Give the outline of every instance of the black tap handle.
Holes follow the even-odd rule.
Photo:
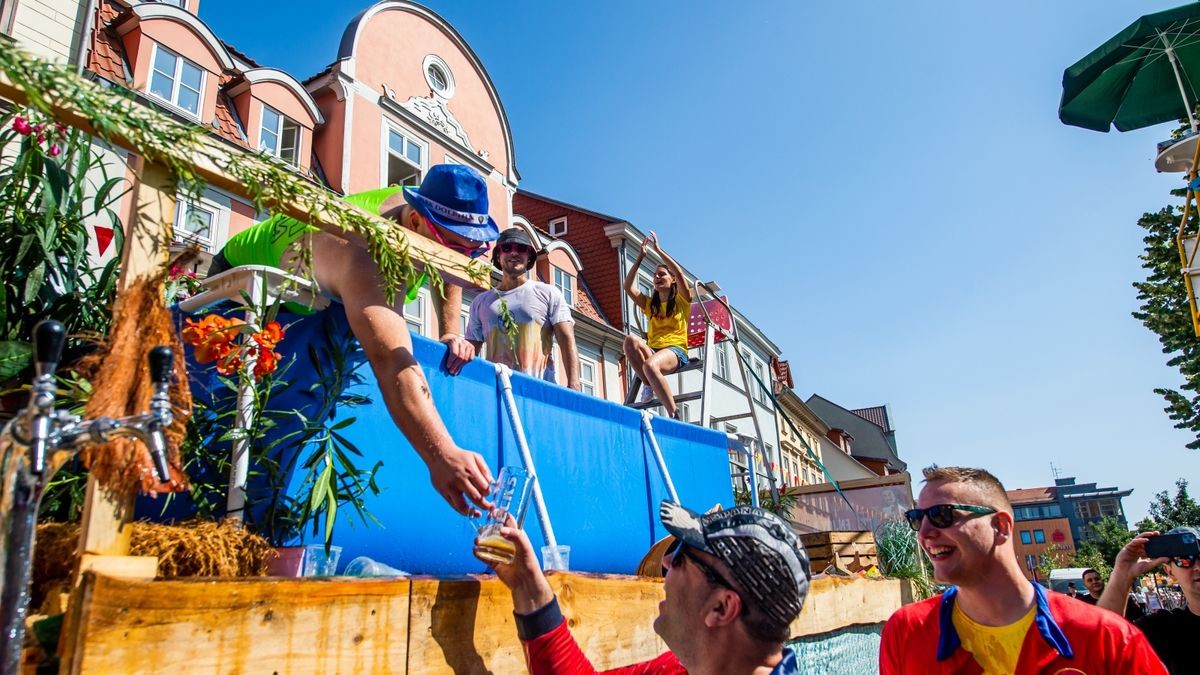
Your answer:
[[[173,369],[173,352],[172,347],[161,345],[151,349],[148,358],[151,376],[151,380],[156,383],[161,384],[169,383]]]
[[[42,320],[34,327],[34,360],[36,364],[36,372],[38,376],[52,374],[57,368],[65,342],[66,332],[62,323],[52,320]]]

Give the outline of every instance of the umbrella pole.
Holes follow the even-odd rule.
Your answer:
[[[1190,126],[1193,132],[1198,132],[1198,125],[1183,82],[1179,64],[1176,57],[1174,48],[1163,33],[1159,31],[1159,37],[1165,46],[1165,50],[1172,67],[1173,72],[1184,103],[1184,106],[1187,113]],[[1195,170],[1195,163],[1193,163],[1193,173]]]

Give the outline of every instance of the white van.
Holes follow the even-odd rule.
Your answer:
[[[1067,584],[1073,581],[1078,592],[1082,594],[1087,592],[1083,585],[1082,580],[1083,573],[1087,568],[1062,568],[1051,570],[1049,577],[1050,589],[1062,593],[1067,593]]]

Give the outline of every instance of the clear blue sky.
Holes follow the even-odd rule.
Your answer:
[[[1051,484],[1051,461],[1067,476],[1136,490],[1125,504],[1131,521],[1141,518],[1152,495],[1186,476],[1200,492],[1200,454],[1183,448],[1191,436],[1173,428],[1152,388],[1179,384],[1152,334],[1132,318],[1142,236],[1136,218],[1169,203],[1179,175],[1154,173],[1154,143],[1169,135],[1170,125],[1124,134],[1102,134],[1062,125],[1056,118],[1062,70],[1138,17],[1179,3],[1150,1],[870,2],[458,2],[430,0],[427,4],[454,25],[480,57],[497,85],[513,129],[523,188],[616,216],[659,233],[665,248],[693,272],[720,282],[736,305],[783,349],[803,398],[813,391],[849,407],[890,404],[902,456],[915,471],[931,463],[985,466],[1012,488]],[[333,61],[343,28],[368,1],[276,4],[203,0],[200,15],[218,35],[257,60],[305,79]]]

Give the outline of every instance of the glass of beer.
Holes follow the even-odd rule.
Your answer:
[[[478,524],[477,535],[474,551],[475,556],[485,562],[499,564],[509,564],[513,562],[516,551],[513,543],[501,536],[500,531],[510,514],[518,524],[522,520],[532,484],[530,473],[522,467],[504,466],[490,487],[487,498],[492,504]]]

